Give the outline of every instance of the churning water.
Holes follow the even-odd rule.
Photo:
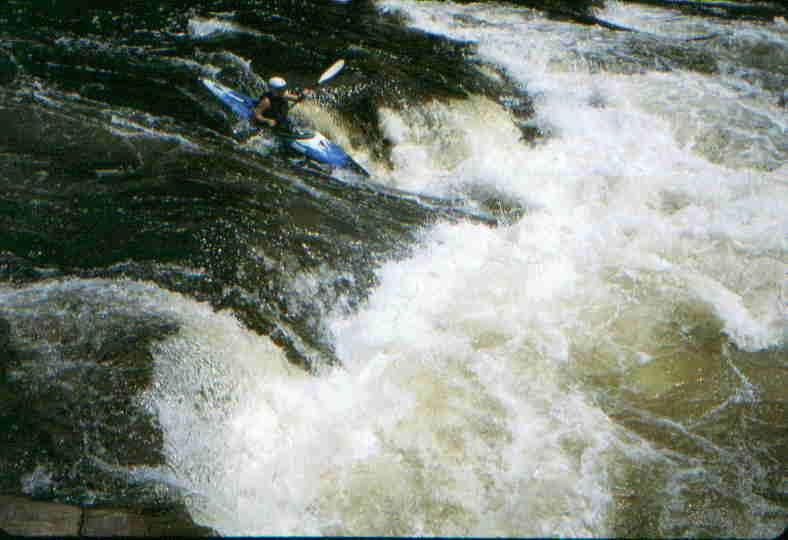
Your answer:
[[[624,534],[773,536],[785,525],[785,509],[762,495],[765,489],[785,490],[785,434],[774,436],[785,428],[786,250],[788,191],[784,111],[765,90],[724,73],[711,75],[683,71],[626,73],[594,70],[587,56],[610,54],[627,43],[603,30],[556,23],[511,7],[392,1],[378,4],[381,10],[398,11],[415,27],[478,44],[478,52],[467,61],[479,63],[534,97],[535,125],[548,136],[533,145],[523,142],[509,111],[489,98],[424,102],[404,110],[379,110],[380,125],[392,147],[392,169],[376,171],[397,187],[434,194],[497,198],[527,209],[524,218],[497,228],[465,223],[439,225],[424,232],[410,257],[383,265],[369,299],[355,313],[325,313],[343,367],[315,379],[288,368],[281,352],[217,316],[188,317],[190,330],[160,348],[162,387],[157,395],[176,469],[193,493],[193,507],[205,521],[227,534],[274,533],[416,535],[573,536]],[[649,30],[685,35],[704,23],[631,6],[610,6],[606,19]],[[785,24],[765,28],[740,23],[721,29],[729,41],[754,39],[785,44]],[[313,294],[309,283],[302,282],[299,294]]]
[[[287,309],[315,322],[339,363],[312,376],[289,363],[283,348],[248,328],[230,313],[151,284],[133,286],[133,295],[145,311],[166,313],[180,322],[179,333],[151,345],[156,361],[155,383],[144,398],[163,424],[169,482],[181,489],[195,518],[223,534],[578,536],[777,536],[786,525],[788,364],[786,357],[788,242],[788,140],[783,96],[769,82],[786,65],[788,24],[693,18],[667,10],[608,2],[599,17],[642,32],[635,34],[554,21],[513,5],[390,0],[374,4],[377,11],[414,28],[474,45],[464,60],[502,88],[500,95],[429,98],[403,106],[380,104],[374,113],[390,157],[382,160],[346,123],[326,116],[316,119],[387,187],[472,202],[504,216],[499,227],[467,221],[441,223],[416,231],[408,254],[378,264],[364,300],[325,291],[325,281],[356,278],[341,262],[286,275]],[[230,13],[189,19],[188,31],[199,40],[229,34],[257,35]],[[519,116],[511,101],[527,97],[530,115]],[[658,48],[686,46],[678,61]],[[712,59],[718,69],[689,69]],[[686,39],[701,36],[704,44],[690,49]]]

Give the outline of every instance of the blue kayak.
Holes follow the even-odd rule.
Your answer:
[[[290,136],[276,135],[280,140],[297,153],[312,161],[327,165],[333,168],[345,168],[369,177],[368,172],[351,158],[341,147],[316,131],[308,131],[304,130]],[[200,79],[210,92],[242,119],[250,120],[253,115],[256,100],[237,91],[209,79]]]

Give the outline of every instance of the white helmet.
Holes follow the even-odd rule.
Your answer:
[[[278,76],[272,76],[268,81],[268,87],[275,89],[279,89],[286,88],[287,84],[286,80]]]

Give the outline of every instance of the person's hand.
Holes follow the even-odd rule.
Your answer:
[[[254,120],[258,122],[259,123],[268,125],[269,127],[273,127],[276,125],[276,121],[272,119],[264,117],[259,114],[257,114],[253,116]]]

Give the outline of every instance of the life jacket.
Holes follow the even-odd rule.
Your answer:
[[[287,98],[268,91],[262,95],[261,99],[264,98],[268,98],[270,103],[269,107],[265,111],[262,115],[267,118],[271,118],[277,122],[275,129],[283,131],[287,131],[290,130],[290,120],[288,115],[290,104]]]

